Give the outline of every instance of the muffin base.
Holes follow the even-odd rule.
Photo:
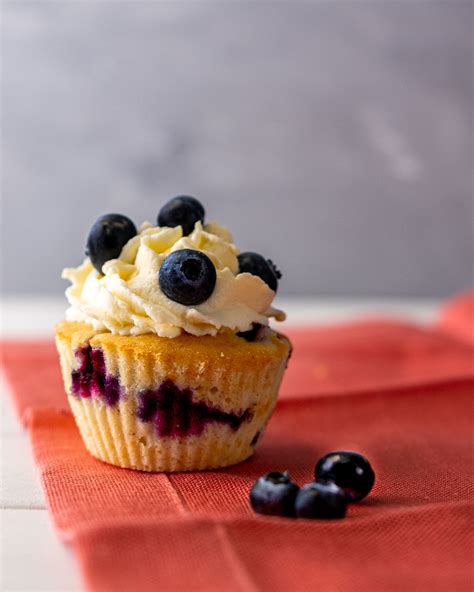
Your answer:
[[[57,343],[68,399],[83,440],[89,452],[100,460],[120,467],[148,471],[187,471],[225,467],[242,461],[251,456],[273,410],[291,346],[286,338],[270,330],[262,341],[251,344],[233,334],[215,337],[195,338],[188,336],[171,340],[154,336],[125,337],[108,334],[96,334],[90,326],[77,323],[62,322],[56,329]],[[141,396],[167,381],[173,381],[177,388],[192,392],[193,404],[215,410],[224,417],[238,418],[228,424],[223,421],[210,421],[193,433],[184,435],[163,435],[159,430],[157,420],[140,420],[140,404]],[[120,396],[114,404],[109,404],[94,389],[84,397],[74,391],[73,376],[77,374],[80,361],[77,354],[85,347],[101,351],[105,372],[120,384]],[[179,428],[179,417],[169,417],[170,421]]]

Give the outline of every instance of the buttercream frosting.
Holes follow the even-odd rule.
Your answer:
[[[118,258],[106,262],[100,274],[94,267],[88,257],[77,268],[66,268],[61,276],[73,283],[65,292],[70,305],[66,314],[67,320],[85,322],[93,326],[95,330],[105,330],[122,335],[136,335],[155,332],[158,336],[173,338],[185,332],[198,336],[215,335],[221,331],[241,332],[249,330],[255,322],[267,326],[271,316],[284,321],[285,314],[271,306],[276,293],[259,277],[248,273],[239,273],[237,257],[239,253],[228,230],[214,221],[203,226],[201,222],[197,222],[192,233],[184,237],[181,227],[156,227],[146,222],[141,226],[137,235],[127,242]],[[209,299],[197,306],[186,306],[171,300],[161,291],[158,279],[159,268],[170,253],[180,249],[193,249],[205,253],[215,265],[217,277],[215,289]]]

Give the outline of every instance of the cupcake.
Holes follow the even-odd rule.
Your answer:
[[[255,253],[239,253],[228,230],[214,222],[205,223],[205,209],[195,198],[181,196],[171,200],[160,210],[156,227],[144,222],[138,230],[129,218],[116,214],[104,215],[96,221],[89,234],[85,261],[78,267],[64,270],[63,276],[73,284],[65,291],[70,305],[65,320],[56,327],[56,339],[66,393],[85,446],[94,457],[120,467],[148,471],[187,471],[223,467],[237,463],[251,456],[275,406],[279,387],[291,350],[289,339],[269,328],[269,318],[284,320],[284,313],[272,307],[280,274],[272,262]]]

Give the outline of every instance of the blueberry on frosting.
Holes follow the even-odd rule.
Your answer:
[[[159,272],[159,284],[162,291],[169,299],[184,305],[193,306],[205,302],[213,293],[216,283],[217,276],[215,267],[209,257],[202,252],[190,249],[180,249],[167,256],[162,265]]]
[[[187,236],[193,231],[195,224],[199,221],[204,222],[205,214],[204,206],[195,198],[190,196],[177,196],[166,203],[161,209],[158,215],[158,226],[163,227],[172,227],[181,226],[183,230],[183,235]]]
[[[240,274],[246,272],[258,276],[276,293],[278,286],[278,281],[281,277],[281,274],[271,260],[265,259],[262,255],[252,252],[243,252],[238,257]]]
[[[105,262],[119,257],[123,248],[127,242],[137,234],[136,228],[133,222],[126,216],[119,214],[107,214],[99,218],[92,227],[88,235],[86,252],[97,271],[102,272],[102,267]]]

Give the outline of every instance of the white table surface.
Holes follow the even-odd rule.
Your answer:
[[[0,460],[1,489],[0,506],[1,531],[0,546],[0,591],[5,592],[35,592],[44,591],[68,592],[82,589],[79,573],[70,550],[61,543],[52,528],[32,458],[27,435],[18,423],[7,395],[7,386],[0,376],[0,411],[1,415]],[[287,311],[289,319],[285,325],[326,324],[361,318],[375,314],[412,320],[423,324],[431,321],[435,316],[439,306],[439,301],[396,299],[387,300],[375,299],[354,300],[281,298],[276,304]],[[65,304],[63,299],[40,298],[33,300],[11,296],[0,301],[1,323],[1,337],[23,339],[52,336],[52,326],[63,317]]]

